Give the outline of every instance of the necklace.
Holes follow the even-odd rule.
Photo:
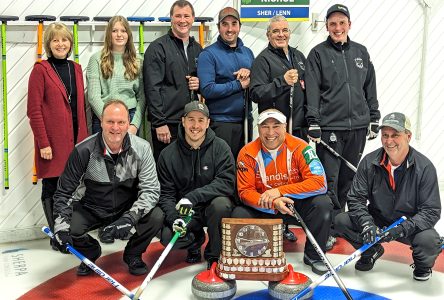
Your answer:
[[[69,92],[68,90],[60,75],[57,70],[57,69],[54,64],[54,63],[51,62],[52,65],[58,77],[63,85],[68,96],[68,102],[71,103],[72,88],[71,81],[71,76],[70,65],[68,61],[67,63],[68,67],[69,83]]]

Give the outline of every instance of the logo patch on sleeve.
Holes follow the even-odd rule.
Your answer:
[[[308,165],[314,160],[320,161],[319,160],[319,158],[317,156],[316,151],[310,146],[308,146],[302,151],[305,161],[307,164]]]
[[[318,160],[313,160],[309,165],[310,170],[312,174],[317,175],[324,175],[324,169],[320,161]]]
[[[323,175],[324,173],[324,169],[318,157],[317,156],[316,151],[310,146],[308,146],[302,151],[305,161],[309,167],[312,174],[317,175]]]
[[[244,162],[243,161],[239,161],[237,165],[237,167],[238,171],[243,172],[249,171],[248,170]]]

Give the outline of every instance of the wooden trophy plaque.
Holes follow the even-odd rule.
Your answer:
[[[282,233],[283,227],[281,219],[252,219],[222,218],[222,250],[217,269],[217,273],[219,277],[230,280],[248,280],[271,281],[281,281],[287,276],[288,270],[285,257],[283,250],[283,240]]]

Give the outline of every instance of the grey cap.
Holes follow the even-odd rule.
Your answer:
[[[202,113],[208,118],[210,116],[208,107],[202,102],[198,101],[193,101],[185,105],[184,110],[184,116],[193,111],[198,111]]]
[[[402,113],[396,112],[394,112],[387,115],[383,118],[382,123],[378,128],[378,130],[379,130],[384,127],[390,127],[394,129],[399,132],[402,132],[406,130],[411,131],[411,123],[408,117],[407,117]]]
[[[328,9],[326,16],[326,19],[328,19],[331,14],[335,12],[339,12],[342,13],[347,16],[350,21],[350,14],[348,9],[347,6],[340,4],[336,4],[332,6]]]
[[[239,21],[240,21],[240,18],[239,13],[235,8],[231,7],[225,7],[219,12],[218,19],[218,24],[225,18],[229,16],[231,16]]]

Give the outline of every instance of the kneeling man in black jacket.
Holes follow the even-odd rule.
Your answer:
[[[364,157],[359,166],[347,198],[349,211],[335,216],[335,227],[341,235],[347,239],[355,248],[359,248],[365,243],[370,243],[375,241],[376,236],[380,234],[380,229],[391,224],[402,216],[409,218],[400,225],[385,232],[382,236],[382,242],[398,241],[411,246],[414,265],[413,278],[419,281],[425,281],[430,278],[435,261],[441,250],[440,238],[434,227],[440,218],[441,206],[436,169],[429,159],[409,145],[412,136],[410,120],[402,113],[394,112],[384,117],[382,125],[377,128],[381,131],[382,147]],[[376,244],[362,254],[354,267],[360,271],[368,271],[372,269],[376,260],[383,255],[384,249],[380,244]]]
[[[204,256],[210,268],[212,262],[217,261],[221,250],[221,218],[230,217],[233,206],[232,200],[235,188],[235,163],[229,146],[209,128],[209,111],[206,105],[198,101],[192,101],[185,106],[181,124],[179,126],[177,139],[162,151],[158,160],[158,174],[161,187],[161,193],[159,204],[165,215],[165,225],[162,230],[161,239],[162,244],[166,245],[172,238],[174,232],[179,231],[185,236],[177,241],[173,249],[188,249],[187,263],[201,262],[201,254],[200,249],[205,240],[205,233],[202,227],[207,227],[209,241],[205,249]],[[188,226],[181,217],[191,209],[195,212]]]

